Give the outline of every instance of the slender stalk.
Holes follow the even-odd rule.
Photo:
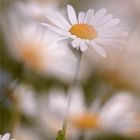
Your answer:
[[[78,79],[80,68],[81,63],[82,53],[80,50],[78,50],[75,55],[76,55],[77,59],[77,64],[75,73],[73,81],[71,85],[71,87],[73,87],[77,85],[78,83]],[[62,130],[64,134],[65,137],[66,135],[66,131],[69,118],[71,105],[71,100],[72,102],[71,98],[71,94],[69,92],[68,95],[68,102],[66,110],[66,114],[63,125]]]
[[[80,68],[82,55],[82,52],[79,50],[77,54],[77,65],[75,74],[72,86],[74,86],[78,83],[78,79]]]
[[[70,111],[71,105],[71,96],[69,96],[66,110],[66,115],[64,119],[62,130],[65,138],[66,135],[66,131],[69,118]]]

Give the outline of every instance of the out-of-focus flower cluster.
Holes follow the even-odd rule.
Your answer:
[[[13,138],[17,140],[51,140],[56,138],[57,131],[62,128],[63,121],[68,117],[67,139],[83,140],[85,139],[90,140],[113,139],[140,139],[140,64],[139,60],[140,54],[140,12],[139,8],[140,0],[127,0],[123,1],[119,0],[72,0],[68,1],[64,0],[5,0],[0,5],[0,33],[0,57],[1,55],[0,67],[0,134],[7,133],[0,137],[0,140],[10,140],[10,134],[5,132],[10,132]],[[89,40],[80,38],[85,30],[91,29],[91,26],[83,24],[90,20],[90,16],[95,13],[96,17],[91,23],[99,29],[98,36],[97,40],[91,40],[91,34],[87,35]],[[78,78],[78,84],[73,87],[71,87],[76,71],[77,60],[72,49],[80,49],[84,52],[82,56]],[[120,25],[124,30],[130,32],[125,43],[119,38],[126,34],[120,29],[115,27],[119,21],[113,17],[118,17],[121,21]],[[68,15],[70,22],[65,21],[63,17],[55,11],[59,11],[65,18],[67,14],[66,10],[67,4],[74,5],[75,12],[71,6],[68,6]],[[64,34],[66,30],[63,24],[70,26],[69,33],[75,33],[78,37],[68,34]],[[66,114],[69,97],[71,98],[71,105],[69,115]],[[74,23],[76,19],[75,11],[79,12],[78,21]],[[82,20],[85,15],[84,11],[88,11],[86,21]],[[114,15],[106,15],[107,10],[101,8],[108,8],[108,12]],[[102,58],[98,53],[108,57]],[[79,22],[82,24],[80,27],[76,26]],[[106,38],[101,38],[106,33]],[[87,46],[93,44],[93,48]],[[48,28],[42,25],[45,23]],[[121,50],[113,48],[122,48]],[[112,36],[115,38],[107,38]],[[66,23],[61,24],[62,21]],[[72,29],[72,27],[77,29]],[[64,37],[62,38],[62,33]]]

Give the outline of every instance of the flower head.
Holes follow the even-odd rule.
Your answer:
[[[12,22],[11,23],[10,30],[9,28],[5,29],[5,35],[8,43],[9,51],[15,59],[16,60],[22,63],[25,67],[30,69],[42,75],[43,74],[57,78],[66,82],[70,82],[73,78],[75,69],[75,63],[76,61],[71,52],[65,43],[58,43],[54,42],[58,39],[58,36],[49,31],[44,32],[41,27],[37,24],[33,22],[27,23],[19,23],[18,19],[13,17],[15,21],[8,19]],[[11,32],[11,34],[9,34],[9,29]]]
[[[69,38],[73,39],[72,43],[71,43],[73,47],[79,49],[79,47],[81,51],[85,51],[88,47],[87,48],[88,45],[93,47],[101,56],[105,57],[106,53],[102,46],[116,46],[116,44],[124,42],[121,38],[127,36],[127,33],[121,30],[120,28],[116,27],[116,26],[120,21],[119,19],[115,18],[114,19],[112,14],[107,14],[106,15],[107,11],[106,9],[102,9],[95,13],[93,9],[89,9],[86,13],[82,12],[79,12],[78,17],[77,19],[77,17],[74,9],[71,5],[67,5],[67,10],[68,16],[70,23],[62,16],[59,13],[55,12],[50,12],[47,16],[47,18],[54,24],[52,25],[44,23],[42,24],[46,26],[49,28],[49,29],[63,36],[63,38],[61,39]]]
[[[133,97],[133,96],[126,92],[122,92],[117,94],[117,95],[111,97],[105,104],[101,106],[101,103],[99,98],[94,100],[94,102],[88,108],[85,102],[83,92],[80,88],[75,88],[70,91],[71,95],[71,108],[69,116],[69,120],[67,132],[69,138],[70,137],[76,138],[79,134],[81,132],[90,137],[94,136],[94,134],[104,132],[111,133],[109,132],[117,133],[128,136],[134,136],[139,135],[139,131],[140,121],[138,121],[139,111],[135,108],[138,108],[138,103],[137,99]],[[43,113],[41,113],[41,118],[40,122],[42,122],[42,127],[43,125],[45,131],[47,129],[53,132],[57,133],[58,129],[60,129],[64,119],[67,105],[67,99],[68,99],[64,92],[65,91],[56,90],[52,90],[50,94],[45,97],[43,97],[42,108]],[[90,136],[87,134],[91,134]]]
[[[29,86],[25,84],[20,84],[16,82],[14,82],[10,85],[9,89],[12,91],[13,95],[12,95],[14,100],[12,101],[17,103],[15,104],[17,104],[20,111],[23,115],[28,117],[32,117],[32,118],[36,116],[38,112],[38,108],[36,96],[36,92]]]
[[[28,20],[43,21],[44,21],[44,19],[45,15],[49,12],[48,11],[55,9],[53,8],[56,8],[57,5],[58,4],[52,1],[48,2],[50,1],[43,1],[45,2],[41,1],[43,2],[39,1],[18,1],[16,2],[15,3],[12,8],[13,8],[12,11],[18,12],[23,17]]]

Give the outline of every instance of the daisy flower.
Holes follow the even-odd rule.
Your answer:
[[[114,19],[112,14],[107,14],[106,15],[107,11],[106,9],[101,9],[97,12],[95,13],[94,9],[89,9],[86,13],[82,12],[79,12],[78,17],[77,19],[76,13],[74,9],[71,5],[67,5],[67,11],[68,17],[70,22],[69,22],[62,16],[57,12],[56,11],[52,11],[52,12],[47,14],[47,18],[53,23],[53,25],[45,23],[41,23],[46,26],[51,30],[63,36],[62,39],[69,38],[73,39],[71,43],[73,47],[79,49],[79,47],[81,51],[85,51],[88,47],[88,46],[92,46],[101,56],[106,57],[106,53],[103,47],[104,46],[111,46],[116,47],[116,44],[123,43],[124,43],[124,40],[122,40],[122,37],[126,37],[127,33],[118,28],[117,25],[120,21],[119,19],[115,18]]]
[[[49,11],[57,8],[56,7],[57,4],[53,2],[44,2],[40,3],[42,2],[29,1],[25,2],[17,1],[14,6],[14,10],[15,10],[19,12],[21,12],[22,15],[26,17],[24,18],[28,18],[28,20],[32,20],[30,19],[34,20],[33,19],[41,21],[43,20],[44,21],[45,16],[48,12]]]
[[[34,117],[38,114],[37,96],[37,94],[30,86],[23,84],[18,84],[17,82],[13,82],[10,86],[10,90],[12,91],[13,95],[12,95],[14,100],[13,101],[14,103],[15,101],[17,105],[22,114],[26,115],[25,116],[33,118]]]
[[[12,17],[12,19],[9,19],[10,24],[11,24],[10,28],[5,25],[5,31],[4,31],[7,43],[9,52],[17,61],[22,63],[26,69],[30,69],[42,75],[44,74],[45,75],[50,76],[56,78],[65,82],[71,82],[74,76],[75,66],[76,60],[69,48],[68,48],[66,43],[60,42],[62,43],[58,43],[54,42],[58,39],[58,36],[49,31],[44,32],[42,28],[37,24],[33,22],[25,23],[20,23],[17,18]],[[11,32],[9,35],[9,31]]]
[[[83,92],[80,88],[75,88],[70,91],[71,95],[71,101],[72,101],[71,105],[71,109],[69,117],[69,121],[67,131],[67,137],[71,139],[71,138],[76,139],[79,137],[80,133],[83,133],[86,138],[92,137],[96,134],[101,133],[115,133],[128,136],[137,136],[132,134],[135,134],[130,132],[139,132],[140,120],[139,122],[137,118],[138,116],[138,112],[136,108],[138,108],[137,99],[132,96],[128,93],[124,92],[119,93],[112,97],[102,106],[101,107],[99,99],[95,99],[92,104],[88,107],[85,102]],[[41,100],[41,107],[42,105],[40,116],[42,117],[39,119],[42,129],[48,131],[49,135],[50,134],[52,133],[52,137],[62,126],[62,125],[65,115],[67,103],[68,98],[64,91],[58,90],[54,90],[50,91],[49,95],[45,97]]]
[[[9,133],[5,133],[2,137],[2,135],[0,135],[0,140],[16,140],[14,139],[10,139],[10,134]]]
[[[124,135],[129,136],[129,134],[131,135],[128,130],[136,130],[136,129],[140,131],[140,121],[138,120],[139,114],[139,99],[138,99],[134,96],[130,95],[133,93],[125,92],[120,92],[109,99],[101,109],[100,112],[100,119],[102,122],[102,128],[108,130],[112,132],[115,132]]]
[[[140,56],[140,26],[136,26],[135,29],[136,30],[131,31],[131,33],[127,42],[127,44],[124,48],[125,54],[122,50],[121,52],[117,51],[109,50],[109,54],[107,58],[102,61],[98,59],[98,60],[95,65],[97,66],[99,70],[101,75],[110,83],[114,85],[119,88],[129,90],[140,91],[140,75],[139,77],[140,71],[140,62],[139,64]],[[90,55],[89,61],[90,59],[90,65],[94,63],[94,60],[96,60],[92,53]],[[89,55],[88,53],[87,56]]]

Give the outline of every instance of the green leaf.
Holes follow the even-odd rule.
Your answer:
[[[65,140],[65,134],[63,130],[59,130],[57,133],[57,135],[56,140]]]

